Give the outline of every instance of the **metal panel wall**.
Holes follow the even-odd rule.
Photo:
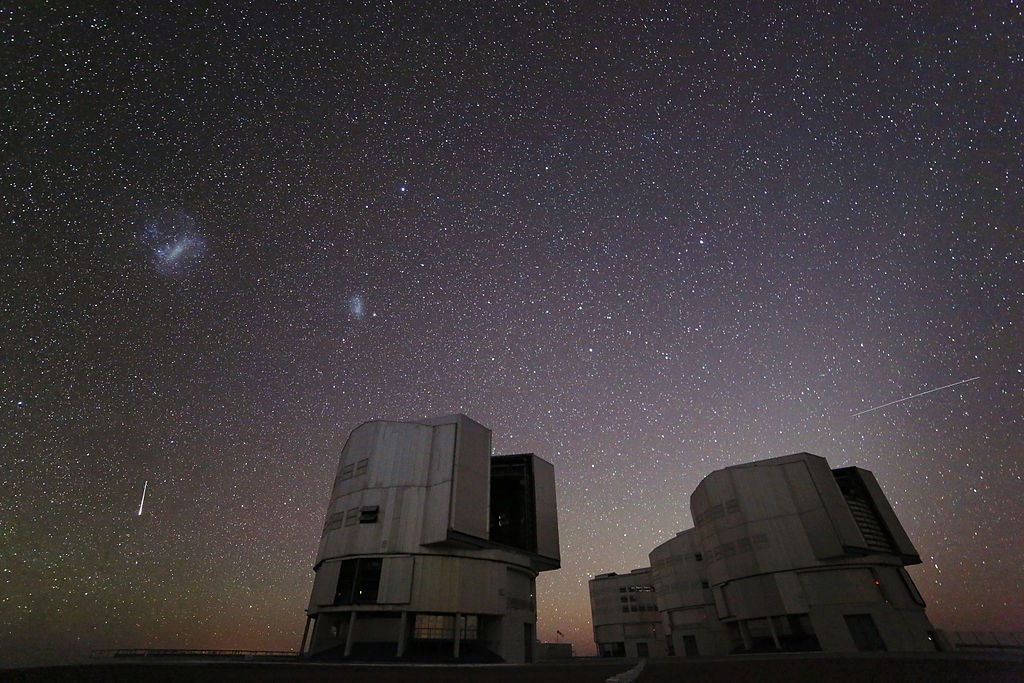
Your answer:
[[[321,564],[315,575],[314,584],[309,607],[311,610],[317,607],[333,604],[335,598],[341,564],[340,561],[328,561]]]
[[[409,603],[411,596],[414,561],[413,556],[390,556],[384,558],[381,574],[377,602],[383,604],[404,604]]]
[[[557,507],[554,468],[552,464],[534,456],[533,463],[535,506],[537,553],[543,557],[560,562],[559,534],[557,516]]]
[[[464,416],[459,416],[449,526],[454,531],[483,539],[489,538],[489,511],[491,436],[490,430]]]

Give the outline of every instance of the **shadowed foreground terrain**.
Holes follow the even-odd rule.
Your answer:
[[[33,683],[70,681],[113,682],[144,681],[158,683],[266,683],[282,681],[308,682],[383,683],[469,683],[479,681],[490,683],[603,683],[609,677],[627,671],[637,663],[627,660],[589,659],[566,663],[525,666],[497,665],[463,666],[373,666],[367,665],[252,662],[214,662],[106,663],[0,671],[0,683],[17,682]],[[849,656],[753,657],[680,661],[675,659],[649,660],[637,683],[678,683],[695,680],[703,683],[824,681],[828,683],[868,682],[930,683],[934,682],[1009,683],[1024,681],[1024,659],[993,656],[936,655],[928,656]]]
[[[935,683],[939,682],[1018,683],[1024,680],[1024,658],[949,655],[915,656],[832,656],[768,657],[681,661],[673,659],[649,661],[638,681],[642,683],[679,683],[693,681],[704,683],[725,683],[753,681],[760,683],[822,682],[827,683],[867,682],[876,683]]]

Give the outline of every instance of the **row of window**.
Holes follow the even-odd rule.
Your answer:
[[[361,459],[355,463],[351,463],[343,467],[340,471],[337,478],[338,481],[343,481],[366,474],[368,467],[368,459]]]
[[[456,615],[428,614],[416,614],[414,622],[413,637],[418,640],[453,640],[456,632]],[[458,620],[459,640],[476,640],[478,636],[478,615],[459,615]]]
[[[653,585],[632,585],[628,586],[622,586],[619,588],[619,592],[622,593],[650,592],[654,591]]]
[[[352,526],[356,524],[364,524],[375,523],[378,521],[380,512],[379,506],[374,505],[370,506],[366,506],[349,508],[344,514],[343,526]]]
[[[661,557],[652,561],[652,567],[656,569],[673,566],[683,561],[689,561],[691,556],[688,552],[685,554],[675,554]],[[692,553],[692,559],[697,562],[703,562],[703,555],[699,552]]]
[[[802,613],[744,619],[725,623],[733,651],[745,650],[762,651],[778,650],[793,651],[819,651],[821,647],[808,614]]]
[[[632,595],[624,595],[620,597],[620,602],[625,603],[638,603],[642,600],[647,601],[653,600],[655,596],[639,595],[636,596]]]
[[[767,534],[763,533],[759,533],[748,537],[742,537],[733,542],[727,542],[714,547],[711,551],[713,559],[716,561],[754,550],[768,548],[770,544]]]
[[[706,589],[710,587],[708,581],[699,579],[697,580],[682,580],[669,583],[664,585],[664,589],[668,592],[672,592],[674,591],[681,592],[699,589]]]
[[[377,522],[380,514],[379,506],[370,506],[354,507],[344,511],[337,512],[331,515],[325,526],[325,532],[334,530],[343,526],[353,526],[357,524],[368,524]]]
[[[734,498],[726,501],[709,507],[705,511],[696,513],[694,520],[697,526],[699,526],[707,522],[713,521],[728,514],[733,514],[740,511],[739,501]]]
[[[339,575],[334,604],[339,605],[372,604],[377,602],[383,558],[377,557],[344,559],[339,569]],[[413,637],[422,640],[451,640],[455,637],[456,615],[430,614],[416,614],[413,626]],[[478,615],[462,615],[457,618],[460,640],[476,640],[478,636]]]
[[[621,609],[623,613],[630,612],[637,612],[658,611],[656,605],[652,604],[648,604],[646,605],[623,605]]]

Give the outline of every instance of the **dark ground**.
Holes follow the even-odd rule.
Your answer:
[[[682,661],[671,659],[649,661],[637,683],[680,683],[692,681],[702,683],[790,683],[797,682],[849,683],[856,682],[885,683],[1024,683],[1024,659],[1018,658],[949,655],[917,656],[805,656],[798,657],[744,658]]]
[[[368,665],[249,662],[213,662],[101,663],[64,667],[46,667],[0,671],[0,683],[32,683],[72,681],[118,683],[132,681],[163,683],[262,683],[279,682],[318,683],[323,682],[366,683],[466,683],[482,681],[489,683],[602,683],[610,676],[627,671],[637,663],[628,660],[585,659],[564,663],[547,663],[528,666],[489,665],[471,666],[372,666]],[[688,660],[664,659],[649,661],[637,683],[680,683],[694,681],[701,683],[740,682],[765,683],[807,681],[830,683],[866,682],[933,683],[937,682],[1024,683],[1024,659],[995,656],[934,655],[926,657],[898,656],[844,656],[754,657]]]
[[[610,676],[627,670],[636,664],[625,660],[594,660],[561,664],[541,664],[530,666],[496,665],[446,666],[378,666],[354,664],[330,664],[235,662],[101,663],[68,667],[47,667],[0,672],[0,683],[17,682],[34,683],[74,681],[104,683],[140,682],[153,683],[269,683],[286,682],[307,683],[396,683],[403,682],[426,683],[469,683],[479,681],[491,683],[602,683]]]

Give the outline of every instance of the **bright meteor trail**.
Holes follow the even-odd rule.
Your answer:
[[[899,399],[877,406],[855,413],[851,417],[855,417],[903,402],[928,394],[959,385],[971,382],[980,378],[980,375],[972,378],[963,380],[932,389]]]
[[[148,481],[149,480],[145,481],[142,496],[138,510],[137,515],[141,516],[145,500],[147,488],[148,488]]]

